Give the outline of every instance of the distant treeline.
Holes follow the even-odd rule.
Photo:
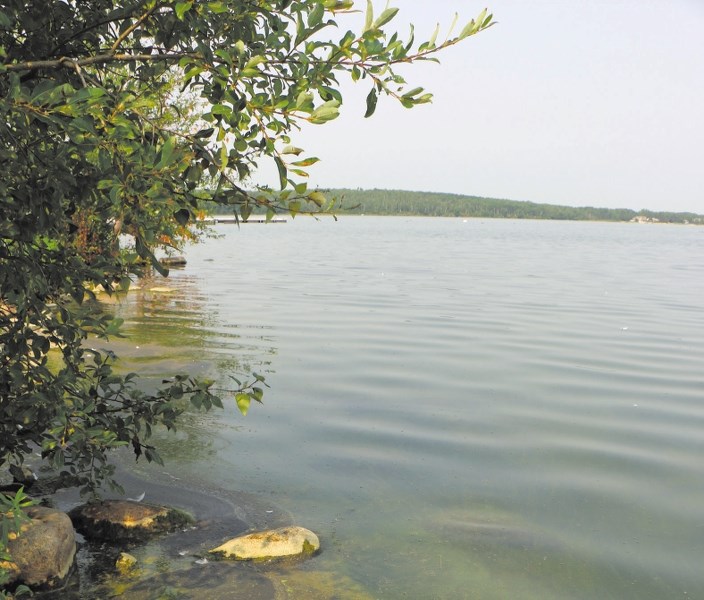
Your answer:
[[[456,217],[567,220],[602,221],[631,221],[675,223],[704,224],[704,216],[693,213],[661,212],[642,210],[598,208],[594,207],[575,207],[443,193],[376,189],[369,190],[357,189],[327,189],[321,191],[329,198],[337,198],[340,204],[335,210],[336,214],[357,214],[380,215]],[[205,207],[207,211],[218,214],[232,213],[234,209],[229,210],[223,206],[211,205]]]
[[[635,219],[645,221],[673,223],[689,223],[704,224],[704,216],[692,213],[658,212],[643,210],[597,208],[593,207],[573,207],[538,203],[442,193],[376,189],[368,190],[335,189],[325,193],[341,199],[342,207],[338,210],[338,214],[351,214],[464,217],[564,220],[615,221],[630,221]]]

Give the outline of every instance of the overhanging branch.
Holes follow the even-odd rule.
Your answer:
[[[44,69],[53,69],[68,68],[74,70],[78,67],[82,67],[101,64],[137,62],[175,62],[185,57],[196,59],[202,58],[198,53],[177,53],[149,54],[134,54],[124,53],[120,54],[106,53],[80,59],[71,59],[64,57],[48,60],[29,61],[7,64],[0,66],[0,72],[33,71]]]

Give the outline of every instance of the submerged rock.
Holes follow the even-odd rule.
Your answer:
[[[106,541],[142,541],[163,533],[178,529],[193,523],[193,518],[185,512],[167,507],[126,500],[107,500],[101,502],[85,504],[74,509],[69,513],[78,531],[88,538]]]
[[[371,600],[380,596],[373,596],[358,583],[341,574],[319,571],[310,571],[297,568],[278,568],[267,572],[254,569],[239,569],[222,562],[211,562],[207,566],[161,573],[141,581],[121,581],[102,597],[123,597],[132,600],[154,600],[158,598],[188,598],[202,600]]]
[[[268,573],[276,591],[274,597],[277,600],[375,600],[372,595],[358,583],[346,576],[339,573],[320,571],[296,570],[287,570]]]
[[[125,552],[121,552],[117,559],[115,563],[115,567],[119,574],[123,575],[127,575],[135,570],[138,561],[134,556],[130,554]]]
[[[210,553],[219,555],[224,558],[238,560],[263,560],[271,558],[288,557],[311,555],[318,551],[320,547],[320,543],[316,534],[309,530],[298,526],[290,526],[277,529],[257,532],[237,537],[226,542],[220,546],[211,550]]]
[[[164,572],[140,581],[123,580],[117,585],[113,584],[111,590],[102,597],[116,598],[120,597],[132,600],[153,600],[160,598],[211,600],[280,600],[275,587],[267,575],[248,569],[234,569],[232,565],[219,562],[212,562],[205,566],[196,566],[189,569]],[[283,596],[281,600],[290,600],[287,596]],[[295,600],[300,600],[304,597],[299,597]]]
[[[75,533],[70,519],[67,514],[54,509],[36,506],[24,509],[30,521],[22,524],[19,535],[11,535],[7,546],[12,562],[0,562],[0,566],[9,571],[9,585],[24,584],[36,589],[54,589],[62,586],[71,570],[76,552]]]

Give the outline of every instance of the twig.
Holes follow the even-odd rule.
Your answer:
[[[80,66],[77,62],[69,58],[61,58],[61,65],[68,65],[75,70],[81,81],[82,85],[84,88],[88,87]]]
[[[139,18],[119,36],[110,49],[111,54],[117,53],[116,52],[122,42],[140,25],[160,6],[157,2],[156,4]]]

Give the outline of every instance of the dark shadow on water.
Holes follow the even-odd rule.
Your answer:
[[[188,569],[183,571],[158,575],[137,584],[129,589],[129,597],[136,600],[169,599],[189,599],[193,598],[218,600],[227,599],[273,600],[275,596],[275,587],[271,580],[262,574],[246,570],[237,569],[237,565],[222,563],[212,563]]]

